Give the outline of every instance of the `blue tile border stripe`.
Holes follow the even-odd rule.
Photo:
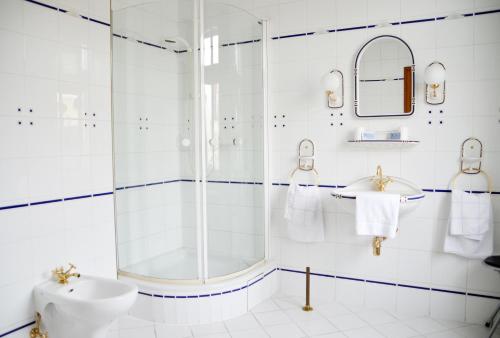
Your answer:
[[[43,7],[49,9],[60,12],[64,13],[68,13],[69,11],[65,9],[53,6],[53,5],[46,4],[40,1],[30,0],[23,0],[26,2]],[[102,25],[109,27],[110,27],[110,24],[97,19],[86,16],[81,14],[75,13],[76,14],[82,19]]]
[[[0,338],[9,335],[25,328],[35,324],[35,321],[33,321],[13,329],[4,333],[0,333]]]
[[[246,289],[263,280],[271,274],[276,271],[281,270],[278,268],[273,268],[258,279],[249,284],[233,289],[228,290],[209,294],[200,294],[180,295],[154,294],[143,291],[139,291],[138,294],[149,297],[165,298],[172,299],[181,299],[204,298],[209,297],[220,296],[226,294],[234,293]]]
[[[486,294],[482,294],[471,292],[466,292],[454,290],[450,290],[439,288],[420,286],[401,283],[381,281],[359,278],[337,275],[318,273],[311,272],[311,275],[315,276],[331,278],[354,281],[358,282],[362,282],[374,284],[381,284],[391,286],[423,290],[427,291],[447,293],[455,294],[459,295],[500,300],[500,296],[490,295]],[[292,273],[305,274],[305,271],[298,270],[287,268],[278,268],[278,270]]]
[[[321,33],[337,33],[356,30],[377,28],[378,24],[367,24],[367,25],[344,27],[326,29],[325,31],[311,32],[297,33],[281,35],[270,37],[271,40],[275,40],[292,38],[309,36]],[[408,20],[392,22],[389,25],[402,25],[420,23],[438,21],[446,19],[445,15],[444,16],[434,17]],[[466,17],[485,15],[500,13],[500,9],[494,9],[490,10],[465,13],[460,14]],[[24,1],[50,9],[61,12],[68,13],[65,9],[46,4],[40,1],[32,0],[24,0]],[[258,43],[262,39],[251,39],[243,41],[226,43],[221,44],[221,47],[225,47],[239,45],[254,43]],[[110,27],[109,23],[83,15],[79,14],[80,17],[85,20]],[[141,40],[137,40],[138,43],[152,47],[167,50],[167,48],[156,44]],[[128,39],[128,37],[123,35],[113,33],[113,36],[124,39]],[[175,53],[184,53],[188,50],[174,50]]]
[[[48,200],[29,202],[3,206],[0,206],[0,211],[8,210],[26,207],[48,204],[70,201],[89,198],[93,198],[103,196],[111,195],[115,192],[109,191],[110,192],[105,192],[60,198]],[[173,179],[171,180],[159,181],[155,182],[125,186],[117,187],[115,191],[120,191],[133,189],[150,187],[160,185],[173,183],[184,182],[193,183],[197,181],[193,179]],[[218,184],[258,185],[263,185],[263,182],[255,181],[245,181],[223,180],[207,180],[207,183]],[[422,191],[432,193],[451,193],[451,189],[440,189],[426,188]],[[345,188],[345,185],[319,185],[320,188]],[[291,184],[287,183],[273,182],[271,186],[278,186],[287,187]],[[486,191],[478,190],[466,190],[466,192],[473,193],[486,193]],[[492,195],[500,195],[500,191],[493,191]],[[423,198],[423,196],[417,196],[409,200],[411,200]],[[311,184],[299,184],[302,186],[314,186]],[[351,197],[343,197],[347,199]]]
[[[41,205],[57,203],[65,202],[83,199],[100,197],[102,196],[113,195],[112,191],[106,192],[91,194],[76,196],[67,197],[55,199],[39,201],[23,203],[24,204],[19,204],[3,206],[0,206],[0,211],[2,211],[19,208]]]

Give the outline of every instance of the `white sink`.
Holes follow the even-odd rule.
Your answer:
[[[378,192],[381,194],[388,193],[400,195],[400,216],[403,216],[412,210],[415,209],[425,196],[424,192],[417,186],[413,183],[401,178],[390,176],[391,182],[386,187],[384,192]],[[375,186],[373,181],[374,177],[365,177],[354,182],[344,188],[333,189],[332,196],[338,199],[341,208],[350,213],[355,214],[355,201],[357,194],[365,192],[372,192],[376,191]]]
[[[34,291],[36,311],[40,313],[42,322],[50,338],[105,338],[109,327],[115,319],[126,314],[135,301],[138,293],[137,286],[128,284],[122,281],[97,277],[84,276],[78,279],[71,279],[68,284],[60,284],[56,281],[51,280],[36,286]]]

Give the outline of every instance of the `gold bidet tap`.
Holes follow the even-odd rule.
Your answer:
[[[65,271],[63,267],[61,267],[57,268],[52,271],[53,275],[57,280],[59,284],[68,284],[68,282],[69,278],[74,277],[80,278],[80,273],[72,272],[77,267],[70,263],[69,264],[69,268]]]
[[[384,178],[383,174],[382,167],[378,164],[375,177],[372,178],[372,181],[374,181],[376,188],[376,190],[380,192],[384,192],[387,185],[393,181],[390,177],[386,176]]]

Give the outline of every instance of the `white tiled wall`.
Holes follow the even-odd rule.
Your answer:
[[[375,174],[376,165],[381,164],[385,174],[406,178],[427,189],[447,189],[452,176],[458,171],[461,141],[470,136],[479,137],[485,145],[484,168],[493,178],[495,191],[500,189],[500,180],[497,175],[500,164],[499,133],[500,104],[495,93],[499,89],[500,77],[497,56],[500,52],[500,13],[456,19],[320,34],[325,29],[334,29],[396,21],[431,18],[456,12],[467,13],[500,8],[499,1],[383,1],[303,0],[305,1],[257,2],[263,5],[249,9],[271,20],[271,36],[318,32],[314,35],[270,40],[270,85],[271,174],[273,182],[287,182],[289,174],[296,165],[296,149],[300,139],[309,138],[315,142],[317,152],[316,165],[323,185],[346,185],[358,178]],[[381,257],[372,256],[371,239],[356,236],[353,217],[340,210],[331,196],[329,188],[323,188],[326,231],[326,242],[318,244],[302,244],[288,240],[283,215],[286,187],[275,185],[272,189],[272,256],[280,260],[281,267],[300,269],[310,265],[313,271],[335,275],[456,291],[500,296],[500,276],[482,265],[480,261],[474,261],[443,253],[442,249],[449,199],[449,193],[428,193],[419,209],[402,220],[398,238],[384,242]],[[416,109],[412,118],[360,119],[353,115],[353,64],[358,49],[371,38],[383,34],[392,34],[403,38],[414,51],[416,63]],[[329,279],[329,284],[313,286],[321,289],[321,296],[326,294],[353,305],[380,306],[403,312],[414,312],[452,319],[482,322],[497,301],[485,298],[339,279]],[[422,141],[417,147],[402,150],[364,149],[348,146],[347,141],[358,126],[381,130],[408,125],[411,137]],[[447,100],[443,106],[425,105],[423,77],[425,67],[434,60],[443,61],[447,70]],[[345,78],[345,107],[338,110],[328,109],[320,82],[321,76],[333,68],[341,69]],[[282,272],[282,292],[303,294],[303,275]],[[495,241],[496,252],[500,251],[500,199],[495,195],[496,230]],[[486,187],[479,176],[469,185],[478,190]],[[304,175],[304,183],[310,179]]]
[[[82,273],[115,277],[115,263],[113,199],[112,194],[90,197],[94,194],[111,193],[112,179],[109,38],[109,27],[20,0],[1,0],[0,8],[0,207],[33,203],[81,196],[85,198],[0,210],[0,335],[33,320],[32,287],[46,279],[54,267],[73,262]],[[59,1],[64,8],[80,5],[79,13],[87,13],[98,19],[109,21],[105,1],[70,1]]]
[[[295,164],[297,143],[304,137],[312,138],[317,148],[317,166],[323,184],[346,184],[359,177],[372,174],[377,164],[381,164],[387,174],[403,176],[426,188],[445,188],[457,169],[460,143],[466,136],[478,136],[486,146],[484,167],[493,177],[496,191],[500,190],[500,181],[495,177],[500,168],[500,152],[498,134],[500,73],[498,65],[500,18],[498,13],[455,20],[400,25],[387,28],[365,29],[269,41],[271,156],[272,182],[286,182]],[[109,27],[19,0],[2,0],[0,10],[0,207],[112,191],[109,69]],[[382,257],[372,257],[369,240],[355,236],[352,217],[340,212],[325,187],[324,195],[327,242],[306,246],[285,239],[283,212],[285,187],[272,187],[272,256],[283,266],[300,269],[309,264],[314,271],[345,276],[500,296],[499,276],[479,263],[442,253],[441,248],[449,195],[445,193],[429,193],[418,210],[403,220],[398,238],[384,243]],[[52,267],[71,261],[78,265],[80,272],[114,276],[115,260],[112,195],[0,210],[0,334],[32,320],[31,290]],[[426,18],[458,12],[471,12],[500,8],[499,0],[425,1],[397,0],[304,0],[296,1],[256,0],[233,2],[261,17],[270,18],[271,36],[292,34],[391,21]],[[417,82],[416,113],[409,119],[358,120],[354,118],[352,103],[352,72],[354,56],[358,48],[372,36],[394,33],[406,40],[415,53]],[[326,279],[313,277],[313,293],[352,304],[459,319],[481,322],[496,304],[497,300],[339,279]],[[355,128],[361,125],[381,130],[405,124],[421,144],[414,148],[402,151],[369,151],[348,147],[345,142]],[[447,101],[443,106],[431,107],[424,104],[422,79],[425,66],[436,59],[447,66]],[[342,110],[328,110],[320,83],[320,77],[333,67],[342,70],[346,79],[345,106]],[[50,4],[106,22],[110,20],[107,0],[46,0]],[[291,293],[302,293],[302,275],[282,272],[282,290]],[[495,195],[495,217],[500,221],[499,200]],[[155,32],[153,21],[148,29]],[[496,249],[500,240],[497,230]]]

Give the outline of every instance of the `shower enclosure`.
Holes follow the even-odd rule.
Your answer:
[[[208,0],[112,0],[112,43],[115,206],[119,275],[154,281],[188,281],[193,285],[240,275],[266,260],[268,217],[266,91],[266,51],[265,44],[266,24],[247,12],[231,5]]]

